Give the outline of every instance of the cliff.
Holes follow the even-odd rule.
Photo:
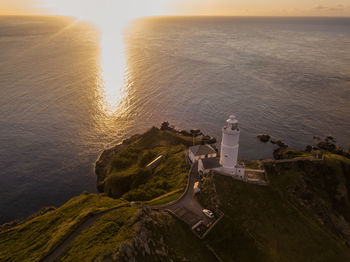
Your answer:
[[[51,208],[18,225],[14,224],[0,229],[0,261],[49,261],[54,256],[59,261],[123,262],[128,261],[267,261],[350,261],[350,158],[323,150],[323,159],[313,159],[311,153],[288,148],[282,148],[275,152],[275,156],[282,161],[250,161],[252,165],[263,165],[270,182],[269,186],[261,186],[245,183],[222,175],[212,174],[204,178],[198,200],[215,213],[219,209],[225,215],[203,240],[196,237],[188,226],[166,211],[159,211],[151,207],[172,201],[181,195],[186,184],[188,166],[185,162],[185,148],[193,143],[192,137],[182,136],[171,131],[152,128],[143,134],[134,136],[113,148],[103,152],[96,164],[99,189],[104,192],[100,194],[91,194],[85,193],[72,199],[57,209]],[[144,169],[145,165],[158,155],[166,156],[155,169]]]
[[[193,144],[193,141],[197,143],[201,140],[190,137],[181,135],[168,130],[161,130],[154,127],[140,135],[136,135],[116,146],[103,152],[96,163],[95,170],[97,177],[98,188],[100,192],[104,192],[109,196],[116,198],[121,197],[130,201],[147,201],[176,190],[182,189],[186,188],[187,174],[190,166],[185,161],[185,151],[187,147]],[[162,160],[158,166],[154,168],[146,168],[146,165],[158,156],[162,156]]]

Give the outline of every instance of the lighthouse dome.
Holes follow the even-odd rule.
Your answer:
[[[234,124],[238,123],[238,122],[235,116],[234,115],[230,115],[229,117],[230,118],[225,121],[229,124]]]

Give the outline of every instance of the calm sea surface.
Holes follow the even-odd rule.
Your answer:
[[[313,135],[325,136],[330,134],[336,137],[339,144],[345,146],[350,143],[350,19],[340,18],[162,18],[135,21],[124,31],[125,53],[126,60],[121,62],[123,75],[110,64],[102,66],[100,36],[93,27],[82,23],[73,23],[68,19],[24,17],[1,17],[0,22],[0,223],[16,218],[24,217],[44,206],[59,205],[85,190],[96,193],[93,164],[101,150],[105,147],[119,142],[130,135],[144,131],[153,125],[159,126],[162,121],[166,120],[180,128],[187,129],[195,127],[220,139],[220,129],[229,114],[234,113],[240,121],[241,132],[240,157],[254,159],[270,156],[273,148],[270,144],[264,145],[256,140],[256,133],[266,132],[294,147],[301,148],[312,141]],[[100,75],[107,71],[114,78],[125,79],[122,88],[110,81],[106,85]],[[115,52],[119,52],[120,46],[115,46]],[[108,105],[117,104],[117,109]]]

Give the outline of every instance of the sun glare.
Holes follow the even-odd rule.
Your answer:
[[[77,17],[78,19],[85,20],[92,22],[98,27],[101,33],[100,48],[101,88],[101,95],[104,99],[103,104],[104,110],[109,113],[113,113],[117,112],[121,104],[123,97],[123,92],[126,83],[124,78],[126,69],[126,65],[125,48],[122,33],[128,23],[135,18],[158,15],[162,15],[162,9],[166,0],[130,0],[126,1],[112,0],[45,0],[44,7],[53,13],[60,15]]]

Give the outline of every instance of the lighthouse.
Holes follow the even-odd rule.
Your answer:
[[[226,125],[222,129],[222,139],[221,146],[220,163],[223,168],[225,172],[229,173],[233,175],[237,173],[236,172],[239,144],[239,137],[240,131],[238,127],[238,122],[235,116],[231,115],[226,121]]]

